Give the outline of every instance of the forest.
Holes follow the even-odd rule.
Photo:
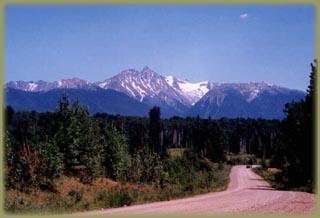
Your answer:
[[[5,107],[5,164],[4,169],[6,195],[5,200],[5,209],[10,212],[41,211],[56,211],[58,207],[63,211],[85,210],[104,207],[115,207],[150,201],[165,200],[211,191],[223,190],[227,187],[230,165],[241,164],[261,164],[260,174],[265,175],[268,168],[278,168],[277,173],[273,177],[274,187],[282,189],[297,189],[301,187],[310,192],[315,191],[314,174],[315,149],[314,142],[314,106],[316,61],[311,65],[310,82],[305,99],[300,102],[289,102],[283,107],[286,115],[283,120],[273,120],[242,118],[235,119],[223,118],[215,120],[210,118],[204,120],[199,117],[173,117],[169,119],[161,119],[161,107],[151,107],[148,117],[132,117],[102,113],[89,114],[88,109],[78,101],[70,102],[66,93],[61,97],[54,112],[16,111],[10,106]],[[61,188],[67,179],[77,181],[81,187],[93,187],[93,184],[106,182],[119,184],[109,189],[99,189],[93,198],[86,198],[86,188],[72,189],[63,196]],[[31,204],[40,193],[46,193],[42,204]]]

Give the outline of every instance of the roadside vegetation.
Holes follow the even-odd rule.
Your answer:
[[[312,193],[316,193],[316,189],[315,188],[311,182],[304,184],[300,186],[295,185],[291,185],[288,181],[289,178],[285,176],[287,173],[280,169],[276,168],[272,168],[256,167],[258,168],[253,168],[253,171],[259,175],[265,180],[274,188],[278,190],[284,190],[299,191]]]
[[[270,164],[265,166],[262,168],[255,169],[255,171],[270,183],[274,188],[282,190],[307,191],[306,192],[316,193],[315,182],[315,135],[315,109],[314,105],[315,93],[316,61],[311,65],[310,84],[307,91],[307,95],[305,99],[299,102],[292,102],[285,105],[285,112],[287,115],[281,123],[280,129],[281,135],[277,150],[272,156],[270,160]],[[271,168],[266,169],[267,166]]]
[[[270,185],[276,189],[283,190],[303,191],[312,193],[316,193],[315,182],[315,130],[314,132],[315,124],[315,110],[314,106],[315,92],[316,64],[316,61],[311,65],[310,84],[307,91],[307,95],[305,99],[299,102],[292,102],[285,105],[285,111],[286,115],[285,119],[281,122],[280,129],[281,136],[279,141],[277,151],[271,156],[270,163],[266,164],[259,168],[253,170],[271,184]]]
[[[6,211],[12,213],[43,213],[56,214],[97,209],[126,206],[150,202],[174,199],[214,191],[221,191],[226,189],[229,179],[230,166],[224,165],[219,167],[217,164],[212,167],[212,172],[202,171],[192,174],[195,178],[187,175],[183,175],[184,171],[175,177],[170,179],[171,184],[167,183],[162,188],[152,184],[140,184],[125,182],[127,183],[120,182],[102,177],[96,178],[89,184],[85,184],[75,177],[62,177],[56,184],[57,189],[55,192],[45,191],[35,188],[31,188],[27,191],[21,191],[14,189],[7,190],[6,194],[5,205]]]
[[[244,119],[233,119],[223,118],[216,120],[196,117],[161,119],[160,107],[151,108],[148,117],[131,117],[101,113],[90,115],[88,109],[77,101],[70,103],[67,94],[63,95],[54,112],[41,113],[34,111],[15,111],[9,105],[5,110],[6,115],[5,126],[5,211],[13,213],[39,212],[58,213],[104,208],[117,207],[147,202],[167,200],[213,191],[225,190],[228,184],[231,165],[244,164],[257,164],[278,169],[273,172],[262,169],[256,169],[258,173],[272,183],[276,188],[294,190],[300,187],[309,187],[304,190],[314,190],[313,157],[314,151],[312,126],[315,65],[312,65],[311,81],[306,99],[300,102],[288,103],[285,107],[286,116],[284,120]]]
[[[118,207],[157,201],[169,200],[214,191],[221,191],[227,188],[231,166],[221,163],[213,163],[207,159],[201,159],[194,157],[194,163],[189,163],[188,156],[191,152],[186,151],[182,156],[178,156],[166,159],[163,164],[162,174],[158,181],[144,182],[137,181],[133,182],[119,180],[115,180],[100,176],[93,179],[89,182],[83,182],[82,177],[68,176],[64,175],[51,184],[54,190],[47,190],[40,187],[30,187],[19,184],[20,187],[8,189],[6,192],[5,205],[6,212],[19,213],[63,213],[96,209]],[[135,173],[139,173],[139,169],[136,169]],[[145,169],[144,174],[146,171],[152,169]]]

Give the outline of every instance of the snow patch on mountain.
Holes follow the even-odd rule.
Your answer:
[[[288,89],[265,82],[235,83],[214,83],[207,81],[197,82],[193,82],[176,78],[170,75],[165,77],[158,74],[147,66],[140,71],[133,69],[125,70],[114,76],[101,82],[91,83],[78,78],[64,79],[58,81],[52,82],[39,81],[35,82],[15,81],[7,83],[4,87],[26,91],[35,92],[46,92],[55,89],[107,89],[112,89],[123,93],[141,102],[148,104],[149,106],[158,105],[170,111],[179,112],[176,114],[181,114],[193,107],[199,102],[203,105],[209,104],[208,111],[212,107],[219,107],[223,105],[226,97],[235,94],[249,103],[262,96],[262,93],[272,96],[272,95],[285,94],[290,89]]]
[[[84,80],[77,78],[74,78],[70,79],[65,79],[57,81],[51,82],[47,82],[40,80],[35,82],[33,81],[24,82],[26,81],[20,81],[10,82],[5,85],[6,88],[11,88],[19,90],[34,92],[44,92],[49,91],[53,89],[60,89],[64,88],[71,89],[94,89],[97,87],[94,85]]]
[[[254,89],[256,90],[251,91],[248,98],[247,97],[247,102],[250,102],[256,98],[260,92],[260,90],[258,89]]]
[[[165,79],[168,84],[169,85],[181,94],[186,98],[187,98],[191,106],[192,105],[193,105],[207,93],[210,89],[211,83],[210,85],[209,81],[204,81],[196,83],[189,82],[188,80],[184,80],[178,79],[172,76],[166,76]]]
[[[166,76],[165,79],[168,84],[172,87],[174,82],[174,79],[176,79],[172,76]]]
[[[30,91],[34,91],[38,86],[39,85],[33,82],[32,82],[28,84],[29,88]]]

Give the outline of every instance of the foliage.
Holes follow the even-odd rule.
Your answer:
[[[11,165],[9,171],[7,175],[7,186],[17,188],[24,190],[31,187],[39,187],[45,181],[44,172],[46,167],[42,155],[36,150],[32,150],[28,144],[24,144],[22,149],[17,153],[14,161]]]
[[[253,171],[259,175],[264,179],[274,188],[280,190],[289,190],[302,191],[311,193],[315,193],[315,189],[313,188],[312,184],[308,184],[297,186],[291,187],[293,186],[288,186],[288,183],[284,182],[287,179],[285,175],[282,170],[277,170],[279,169],[273,170],[269,170],[273,168],[269,168],[257,167],[259,168],[254,168]]]
[[[133,200],[131,196],[129,195],[128,190],[124,189],[119,189],[121,190],[114,190],[109,193],[108,192],[109,203],[110,207],[120,207],[126,205],[128,206],[132,204]]]
[[[257,164],[257,160],[255,156],[256,155],[237,155],[231,154],[227,156],[227,163],[231,165],[240,165],[253,164]]]
[[[223,170],[218,170],[218,164],[207,163],[212,167],[211,171],[213,176],[209,177],[205,172],[197,173],[195,180],[189,179],[190,184],[185,184],[185,188],[193,187],[193,191],[185,192],[183,188],[175,184],[166,183],[163,187],[151,185],[138,185],[130,183],[117,183],[114,187],[101,186],[102,178],[96,178],[92,184],[85,184],[80,187],[65,187],[59,186],[57,193],[38,191],[33,190],[32,194],[29,194],[15,190],[10,190],[10,194],[5,199],[5,211],[13,213],[39,213],[43,214],[45,213],[56,214],[77,211],[115,207],[134,204],[173,199],[211,191],[219,191],[223,190],[227,187],[230,169],[229,166],[224,165]],[[198,184],[203,184],[201,188]],[[67,196],[65,196],[64,191]]]
[[[5,206],[4,206],[6,211],[10,212],[14,212],[16,213],[20,212],[24,212],[29,208],[31,207],[32,203],[32,201],[21,197],[17,197],[19,198],[16,198],[11,201],[9,201],[6,197],[5,202]]]
[[[183,158],[192,163],[191,170],[199,171],[202,160],[207,159],[214,162],[226,161],[226,155],[233,142],[228,133],[235,131],[241,139],[243,133],[250,135],[252,131],[261,138],[257,141],[265,144],[270,143],[267,136],[273,131],[277,131],[277,121],[242,119],[224,119],[217,120],[194,118],[185,118],[174,117],[168,120],[160,120],[160,108],[151,108],[149,118],[129,117],[116,116],[104,114],[96,114],[91,118],[86,108],[80,105],[78,101],[71,103],[65,93],[60,100],[56,111],[52,113],[21,112],[7,109],[9,115],[6,142],[7,158],[6,173],[12,169],[19,169],[9,164],[18,161],[11,161],[18,158],[18,154],[22,149],[25,141],[32,151],[37,151],[43,160],[44,167],[43,174],[44,181],[42,187],[54,190],[52,186],[61,175],[75,175],[84,183],[91,183],[94,178],[101,175],[124,182],[129,181],[139,183],[153,184],[163,187],[168,176],[168,168],[166,164],[170,159],[167,153],[171,148],[181,149],[185,153]],[[7,182],[7,187],[20,184],[16,178],[15,182]],[[261,146],[257,144],[257,149],[251,149],[261,156]],[[258,129],[266,129],[264,134]],[[7,178],[15,178],[13,174]],[[238,126],[234,130],[233,126]],[[269,149],[270,145],[265,147]]]
[[[213,161],[217,162],[221,160],[224,160],[225,151],[225,147],[224,134],[222,130],[216,122],[211,120],[207,120],[201,121],[198,117],[192,130],[193,145],[196,150],[202,158],[206,157]]]
[[[63,96],[59,103],[59,107],[57,113],[57,117],[59,128],[54,137],[55,144],[59,147],[59,152],[63,155],[65,174],[81,174],[83,181],[90,182],[93,178],[95,176],[99,175],[101,171],[100,160],[99,156],[101,155],[102,147],[98,141],[98,128],[96,123],[90,118],[87,108],[80,106],[78,101],[75,101],[71,106],[66,95]]]
[[[104,168],[105,174],[107,176],[110,178],[117,179],[124,181],[128,180],[128,168],[130,164],[130,159],[127,142],[126,136],[118,131],[113,125],[106,132],[106,137],[105,135],[106,141],[103,149],[102,156],[102,164]]]
[[[282,169],[282,182],[285,187],[292,188],[311,184],[311,187],[314,183],[314,169],[315,161],[314,156],[315,152],[314,137],[314,116],[315,118],[314,104],[315,88],[314,88],[316,69],[316,60],[315,65],[311,64],[310,83],[307,92],[306,98],[300,102],[292,102],[285,105],[285,112],[287,115],[283,121],[281,127],[282,136],[278,146],[280,146],[274,155],[270,164],[279,168]]]
[[[162,162],[159,155],[158,154],[151,151],[147,148],[146,148],[137,152],[132,156],[131,163],[129,167],[129,178],[128,176],[129,181],[140,183],[152,183],[158,185],[160,184],[164,174]]]
[[[72,200],[76,203],[80,202],[82,198],[83,193],[82,191],[74,190],[72,188],[68,194],[70,197],[71,195]]]
[[[53,180],[59,178],[63,173],[64,168],[63,159],[63,154],[59,151],[58,146],[55,145],[54,142],[48,142],[42,146],[42,151],[43,157],[45,161],[46,167],[44,173],[44,174],[48,179]]]

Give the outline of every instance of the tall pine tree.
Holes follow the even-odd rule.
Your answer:
[[[282,138],[279,151],[280,155],[285,163],[283,170],[288,186],[299,186],[314,183],[315,146],[314,141],[315,112],[314,108],[316,67],[316,60],[313,65],[311,63],[310,84],[307,91],[306,99],[299,102],[294,102],[286,104],[285,108],[285,112],[287,115],[282,124]]]

